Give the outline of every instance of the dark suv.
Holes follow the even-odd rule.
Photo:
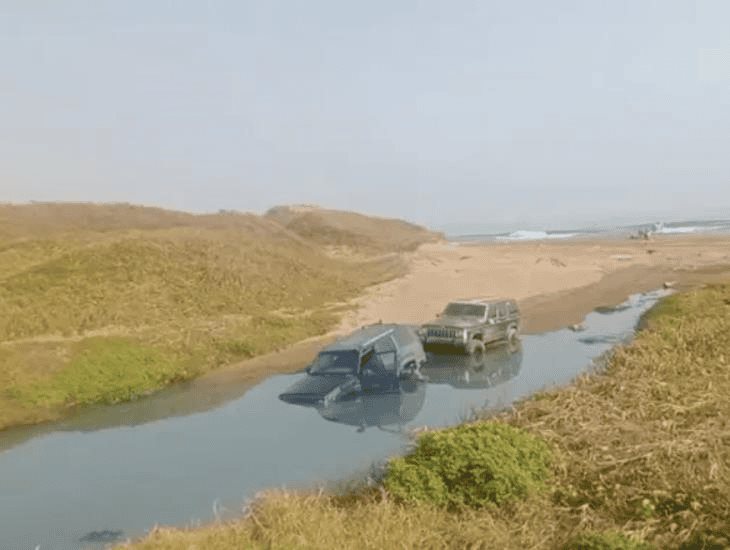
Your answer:
[[[326,347],[320,352],[315,360],[306,370],[306,377],[296,382],[278,397],[285,402],[304,405],[326,406],[335,401],[359,394],[399,392],[403,381],[411,381],[420,379],[420,369],[426,358],[422,344],[413,328],[400,325],[377,324],[365,327]]]
[[[503,340],[511,341],[519,335],[520,315],[516,302],[510,299],[498,300],[470,300],[451,302],[436,319],[422,326],[419,333],[425,348],[429,350],[457,350],[471,354],[484,352],[485,346],[490,343]]]

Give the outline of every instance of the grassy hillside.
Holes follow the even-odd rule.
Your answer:
[[[404,264],[394,256],[356,260],[332,259],[318,243],[308,241],[269,218],[231,213],[201,216],[128,205],[36,204],[24,206],[0,204],[0,349],[0,427],[52,418],[72,405],[126,400],[229,362],[263,353],[329,330],[338,319],[338,306],[367,286],[403,273]],[[393,241],[391,250],[399,250],[401,241]]]
[[[344,496],[273,493],[259,500],[250,516],[241,520],[192,530],[160,529],[132,547],[137,550],[252,548],[536,548],[577,550],[722,549],[730,547],[730,347],[730,284],[698,290],[666,299],[645,318],[645,328],[631,344],[615,352],[604,371],[582,377],[571,386],[535,396],[500,417],[423,435],[411,456],[393,461],[381,488]]]
[[[265,218],[276,221],[301,237],[324,246],[376,253],[384,253],[396,251],[412,251],[424,242],[438,240],[441,235],[429,231],[422,227],[398,219],[375,218],[351,212],[334,211],[310,206],[284,206],[273,208],[266,213]]]

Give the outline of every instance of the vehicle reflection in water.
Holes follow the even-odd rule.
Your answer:
[[[364,431],[369,427],[376,427],[382,430],[400,432],[406,424],[414,420],[422,408],[425,401],[426,385],[425,381],[411,380],[401,381],[398,391],[383,393],[368,393],[352,394],[346,398],[317,407],[318,414],[327,420],[357,427],[358,432]]]
[[[348,393],[334,400],[308,404],[291,402],[284,393],[279,399],[288,403],[315,408],[321,417],[326,420],[356,427],[359,433],[372,426],[385,431],[401,432],[407,424],[415,420],[424,405],[428,384],[446,384],[456,389],[489,389],[509,381],[519,373],[523,356],[521,342],[488,347],[486,352],[477,356],[470,356],[462,354],[429,354],[427,363],[421,369],[423,380],[400,380],[397,389],[381,392],[372,392],[357,391]]]
[[[509,344],[503,344],[488,348],[484,353],[477,356],[455,355],[443,355],[429,354],[428,361],[421,371],[431,384],[447,384],[457,389],[484,389],[493,387],[506,382],[515,377],[520,371],[523,356],[521,343],[517,341]]]

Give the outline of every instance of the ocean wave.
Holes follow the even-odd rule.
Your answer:
[[[579,233],[550,233],[543,231],[521,230],[510,233],[509,235],[497,236],[495,240],[506,241],[531,240],[560,239],[569,238],[577,236]]]
[[[698,225],[683,225],[685,226],[671,227],[661,227],[653,232],[662,235],[669,235],[679,233],[704,233],[708,231],[718,231],[724,229],[722,226]]]

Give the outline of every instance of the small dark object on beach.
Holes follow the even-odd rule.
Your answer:
[[[536,264],[542,262],[543,260],[548,261],[549,261],[551,265],[558,267],[566,267],[566,264],[559,259],[560,258],[550,257],[551,258],[538,257],[535,262]]]
[[[115,542],[122,538],[123,534],[122,530],[106,530],[94,531],[90,532],[80,538],[80,542],[91,542],[95,543],[110,542]]]
[[[654,249],[647,249],[646,252],[648,254],[653,254],[657,251]]]

